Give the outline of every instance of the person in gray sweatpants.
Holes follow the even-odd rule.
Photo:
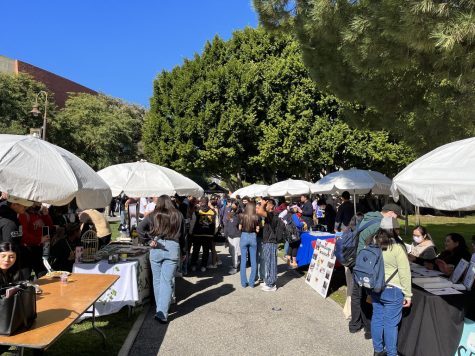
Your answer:
[[[229,243],[229,252],[231,256],[232,262],[232,267],[229,271],[229,274],[233,274],[237,273],[239,266],[240,239],[241,233],[239,229],[239,211],[240,213],[239,203],[233,199],[225,210],[223,218],[224,234],[227,239]]]

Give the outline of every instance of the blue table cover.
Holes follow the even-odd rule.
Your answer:
[[[314,248],[312,246],[312,241],[319,239],[326,239],[335,238],[335,234],[332,234],[324,232],[310,232],[306,231],[301,233],[301,243],[298,250],[296,260],[297,260],[297,264],[300,268],[300,266],[309,265],[311,260]]]

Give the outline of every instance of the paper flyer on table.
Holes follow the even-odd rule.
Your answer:
[[[456,290],[452,288],[435,288],[433,289],[424,289],[428,292],[432,294],[441,296],[443,295],[447,295],[462,294],[461,292]]]
[[[467,270],[464,280],[463,279],[463,284],[466,288],[466,289],[470,291],[472,288],[475,278],[475,263],[473,262],[471,262]]]
[[[459,263],[458,263],[451,276],[450,277],[450,281],[454,283],[457,283],[465,272],[469,265],[469,262],[463,259],[461,259]]]

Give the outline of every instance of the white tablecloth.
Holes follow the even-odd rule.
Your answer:
[[[96,310],[96,316],[106,315],[115,313],[125,306],[135,306],[142,303],[145,298],[149,297],[151,285],[151,274],[149,258],[149,253],[133,258],[133,261],[131,257],[127,262],[120,262],[113,264],[109,264],[107,260],[102,260],[96,263],[75,263],[73,267],[73,273],[94,274],[111,274],[121,276],[99,299],[95,304]]]

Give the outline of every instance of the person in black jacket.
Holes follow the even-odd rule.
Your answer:
[[[230,202],[230,206],[226,207],[223,218],[224,234],[229,243],[229,252],[231,256],[232,262],[232,267],[229,272],[229,274],[233,274],[237,273],[239,265],[239,261],[240,241],[241,232],[239,229],[239,212],[240,214],[239,204],[236,200],[232,199]]]
[[[351,220],[354,214],[354,207],[350,200],[350,195],[348,191],[344,191],[341,196],[342,200],[342,204],[338,208],[335,221],[335,231],[344,231],[348,227]]]
[[[324,212],[323,224],[326,225],[327,229],[328,232],[333,233],[335,228],[335,222],[336,214],[334,209],[332,205],[326,203],[325,199],[320,199],[317,203],[321,210],[325,211]]]
[[[302,212],[301,217],[303,221],[307,224],[307,228],[310,230],[313,225],[314,227],[314,223],[313,218],[314,212],[313,207],[308,194],[302,194],[300,198],[301,204],[301,208]]]
[[[264,285],[262,286],[262,290],[268,292],[273,292],[277,290],[276,284],[277,278],[277,237],[275,233],[277,230],[278,216],[271,212],[267,211],[266,206],[266,201],[264,200],[257,207],[257,214],[264,218],[263,237],[262,243],[263,257],[265,268]]]

